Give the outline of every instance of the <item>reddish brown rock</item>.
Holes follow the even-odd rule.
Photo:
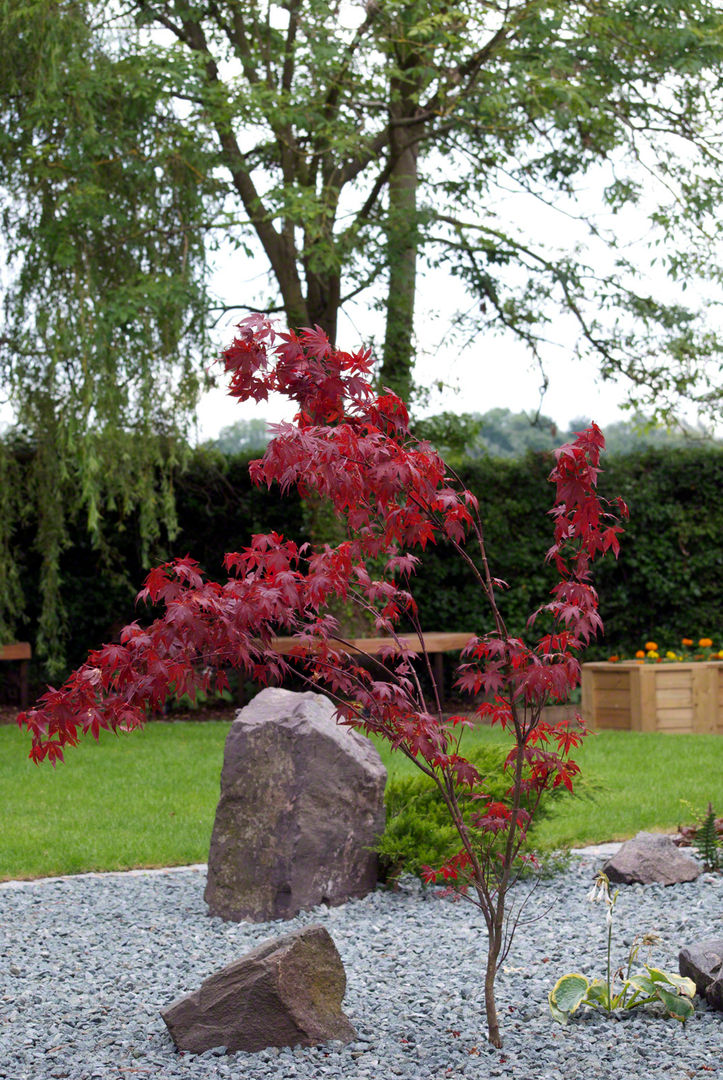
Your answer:
[[[225,967],[203,982],[195,992],[175,1002],[161,1013],[177,1049],[198,1054],[215,1047],[225,1047],[228,1052],[240,1050],[255,1052],[271,1046],[317,1045],[331,1040],[352,1041],[357,1035],[341,1009],[346,983],[344,968],[333,940],[322,925],[313,925],[265,942],[237,961]]]
[[[385,827],[384,794],[386,771],[373,744],[363,736],[335,723],[333,702],[318,693],[296,693],[268,687],[238,714],[226,740],[219,801],[211,840],[205,896],[210,914],[234,921],[287,918],[323,902],[335,905],[373,890],[377,881],[377,858],[371,848]]]
[[[698,993],[707,1000],[712,1008],[723,1011],[723,938],[719,937],[700,941],[682,949],[679,954],[679,970],[681,975],[691,978],[695,982]]]
[[[700,866],[694,859],[678,849],[669,836],[644,832],[640,832],[632,839],[623,843],[617,853],[608,860],[603,869],[611,882],[626,884],[640,883],[645,884],[659,883],[669,885],[695,880],[701,872]]]

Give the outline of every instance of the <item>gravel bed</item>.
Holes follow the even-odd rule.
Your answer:
[[[605,909],[585,901],[600,855],[575,856],[569,870],[539,884],[528,898],[527,913],[544,917],[520,926],[496,986],[505,1047],[497,1051],[486,1043],[483,1002],[484,929],[480,914],[470,904],[448,900],[408,879],[398,892],[381,891],[334,909],[323,906],[287,922],[232,924],[207,916],[203,897],[205,867],[162,872],[77,877],[0,886],[0,1077],[4,1080],[115,1080],[150,1077],[156,1080],[272,1080],[346,1078],[373,1080],[513,1077],[517,1080],[551,1080],[558,1077],[651,1080],[679,1080],[723,1074],[723,1015],[699,1003],[694,1017],[685,1027],[646,1008],[613,1019],[586,1012],[564,1029],[551,1021],[546,995],[558,977],[569,970],[602,976],[605,962]],[[264,939],[315,921],[328,927],[345,965],[348,982],[344,1008],[359,1034],[354,1043],[226,1055],[220,1048],[197,1057],[176,1052],[158,1011]],[[615,913],[615,958],[620,963],[634,934],[655,929],[661,938],[652,963],[677,971],[678,948],[699,938],[723,933],[723,877],[704,873],[697,882],[671,887],[623,887]],[[517,902],[528,894],[528,884],[515,889]]]

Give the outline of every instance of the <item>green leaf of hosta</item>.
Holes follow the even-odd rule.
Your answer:
[[[585,998],[589,988],[589,983],[586,977],[577,973],[571,973],[560,978],[549,995],[550,1006],[554,1016],[553,1006],[561,1013],[568,1017],[573,1014]]]
[[[558,1008],[554,1001],[552,991],[548,992],[548,1000],[550,1009],[553,1019],[562,1024],[567,1024],[569,1020],[569,1014],[562,1011]]]
[[[653,982],[670,982],[669,976],[665,972],[661,970],[646,964],[645,966]]]
[[[655,996],[656,986],[650,977],[642,974],[638,974],[630,978],[627,982],[635,991],[652,996]]]
[[[695,983],[691,979],[671,972],[667,972],[645,965],[650,975],[651,980],[657,984],[666,983],[674,987],[681,993],[691,998],[695,996],[696,990]]]
[[[664,1006],[668,1015],[684,1023],[687,1020],[695,1013],[695,1007],[693,1002],[688,996],[682,996],[676,992],[667,988],[662,982],[657,982],[655,988],[657,996]]]
[[[599,979],[595,979],[589,986],[586,997],[588,1002],[592,1004],[596,1004],[606,1009],[610,1009],[611,1006],[608,991],[607,983],[603,980]]]

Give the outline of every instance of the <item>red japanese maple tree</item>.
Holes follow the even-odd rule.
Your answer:
[[[208,581],[192,558],[177,559],[152,570],[139,597],[162,606],[164,612],[147,628],[135,623],[123,629],[120,644],[104,645],[58,689],[51,689],[20,720],[33,735],[32,759],[62,760],[64,745],[76,745],[80,733],[134,729],[173,694],[226,686],[225,670],[233,666],[259,683],[281,681],[290,667],[336,702],[340,722],[383,737],[436,783],[461,840],[459,853],[426,877],[451,883],[481,909],[489,932],[485,998],[489,1040],[501,1046],[494,991],[495,973],[510,946],[505,906],[530,821],[544,792],[563,783],[570,791],[578,768],[568,755],[584,734],[579,720],[552,725],[541,719],[544,704],[564,700],[579,680],[578,650],[602,627],[589,571],[594,559],[610,549],[617,555],[625,504],[619,499],[612,508],[595,493],[603,435],[594,424],[557,452],[550,480],[555,484],[554,541],[548,553],[560,576],[550,598],[529,620],[530,628],[542,616],[548,625],[532,645],[508,633],[496,599],[505,584],[491,576],[477,501],[429,445],[412,437],[405,405],[395,394],[373,389],[370,352],[346,353],[332,348],[320,329],[280,334],[261,316],[245,320],[223,358],[233,396],[260,401],[276,390],[299,405],[294,422],[279,424],[263,458],[250,464],[253,481],[327,499],[346,526],[344,542],[313,549],[277,534],[254,536],[248,549],[226,555],[227,582]],[[491,614],[493,631],[470,639],[455,681],[461,691],[487,698],[475,711],[512,733],[512,745],[506,763],[510,786],[505,801],[491,800],[477,771],[460,750],[467,716],[446,717],[434,679],[411,585],[420,549],[444,540],[466,564]],[[360,607],[389,640],[380,654],[362,661],[326,608],[335,596]],[[273,644],[279,633],[296,638],[292,657],[280,656]],[[419,647],[426,681],[412,662]]]

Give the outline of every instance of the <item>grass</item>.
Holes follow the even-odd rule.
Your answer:
[[[0,727],[0,801],[3,809],[0,830],[0,879],[192,863],[206,861],[215,807],[218,800],[224,740],[229,724],[188,722],[175,724],[156,723],[125,737],[102,733],[99,744],[88,738],[66,753],[66,761],[55,768],[45,763],[38,767],[27,759],[30,738],[15,727]]]
[[[669,735],[656,733],[602,731],[589,735],[572,755],[582,770],[577,787],[582,795],[562,798],[536,829],[536,842],[545,849],[592,844],[628,838],[640,830],[672,832],[682,823],[690,823],[690,804],[703,813],[709,801],[717,808],[723,808],[723,738],[716,735],[690,734]],[[498,728],[481,727],[465,733],[464,738],[484,744],[512,745],[510,739]],[[411,772],[415,767],[400,755],[392,755],[380,745],[380,751],[389,771]]]
[[[180,722],[173,724],[154,724],[128,737],[102,734],[99,745],[89,739],[69,751],[64,765],[37,767],[27,760],[29,738],[13,726],[0,727],[0,880],[102,870],[205,862],[217,799],[227,723]],[[723,740],[719,736],[602,732],[586,739],[576,756],[585,777],[585,798],[563,798],[539,826],[538,841],[546,849],[623,839],[641,830],[671,831],[691,818],[683,799],[703,811],[710,800],[716,809],[723,808]],[[507,738],[497,729],[479,728],[464,737],[485,743],[503,743]],[[379,747],[390,773],[414,769],[405,758]]]

